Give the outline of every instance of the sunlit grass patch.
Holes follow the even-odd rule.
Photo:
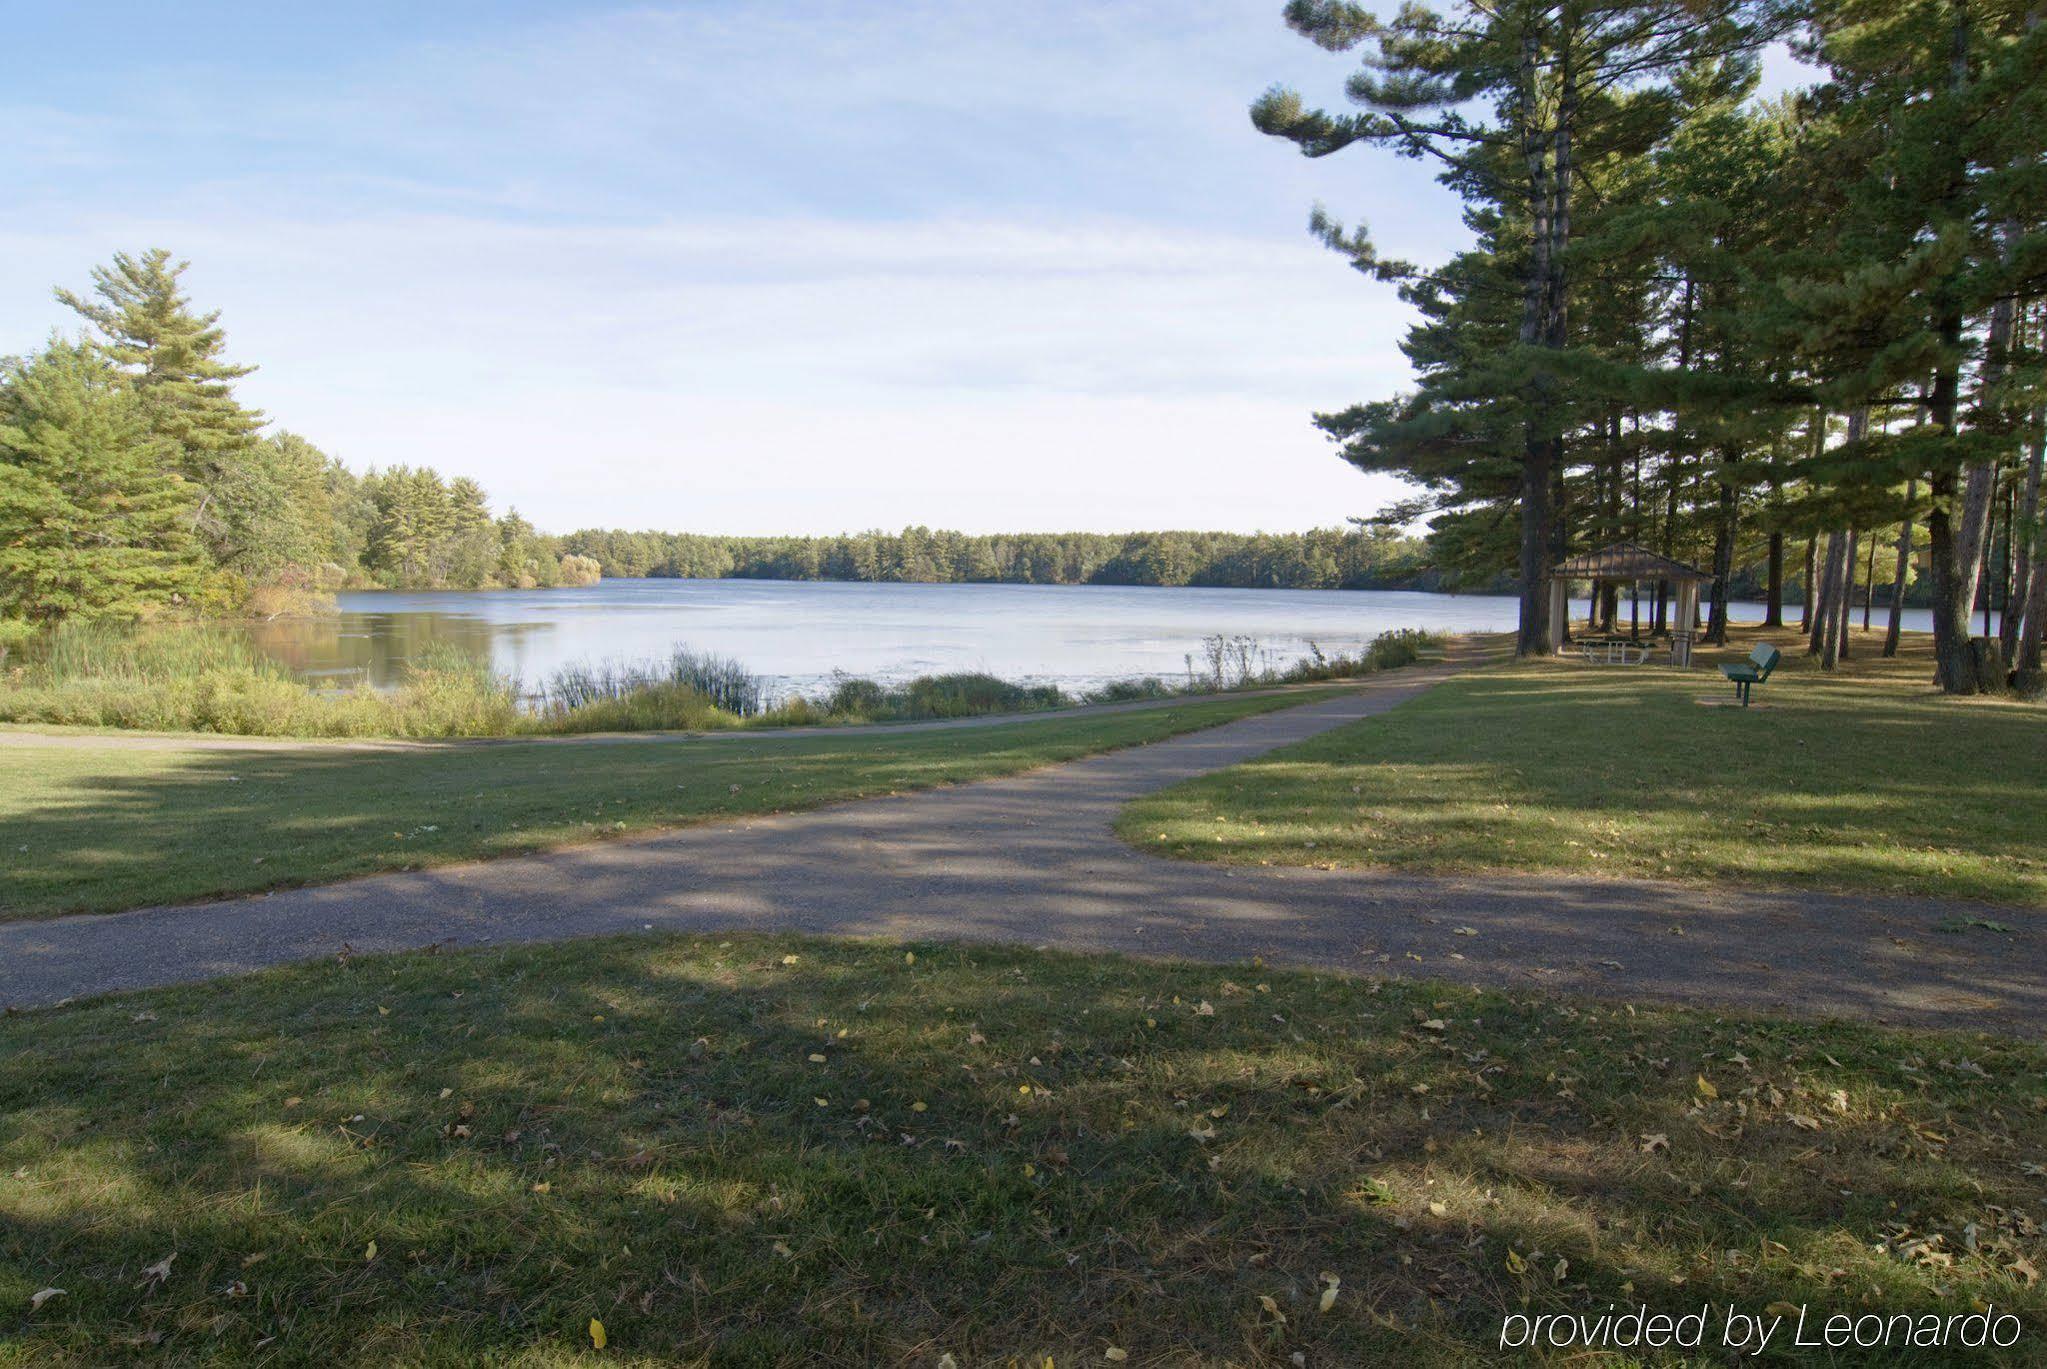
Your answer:
[[[2040,848],[2037,814],[2047,810],[2047,710],[2012,700],[1945,700],[1925,686],[1923,646],[1885,662],[1868,642],[1839,675],[1825,676],[1785,644],[1787,664],[1757,696],[1759,708],[1701,707],[1727,693],[1716,673],[1593,667],[1569,660],[1493,668],[1451,681],[1394,711],[1137,801],[1118,825],[1126,839],[1160,854],[1236,863],[1379,866],[1449,872],[1524,871],[1950,895],[2037,906],[2047,904],[2047,861]]]
[[[0,1020],[0,1363],[100,1363],[139,1353],[179,1362],[530,1363],[594,1361],[588,1322],[604,1323],[610,1359],[666,1361],[1094,1363],[1113,1345],[1138,1363],[1486,1362],[1506,1311],[1799,1303],[1845,1310],[1952,1311],[1991,1301],[2047,1334],[2040,1166],[2047,1161],[2047,1052],[2007,1040],[1775,1021],[1289,972],[959,947],[738,936],[647,936],[483,953],[363,958]]]

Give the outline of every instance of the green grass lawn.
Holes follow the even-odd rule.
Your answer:
[[[1294,695],[1223,697],[1099,715],[926,731],[791,737],[725,737],[663,742],[541,743],[368,751],[327,746],[231,751],[133,749],[112,745],[0,750],[0,920],[154,905],[531,850],[682,823],[803,808],[838,800],[984,778],[1160,738],[1304,701]]]
[[[2005,1362],[2036,1363],[2047,1320],[2041,1167],[2047,1160],[2047,1052],[2035,1045],[1281,972],[946,946],[655,935],[477,953],[360,958],[0,1019],[0,1362],[520,1363],[607,1362],[1093,1364],[1114,1346],[1134,1364],[1491,1363],[1505,1313],[1799,1303],[1827,1312],[1952,1313],[1986,1303],[2023,1317],[2027,1334]]]
[[[1453,681],[1394,711],[1137,801],[1118,826],[1125,839],[1162,854],[1225,862],[1634,876],[1753,886],[1788,886],[1950,895],[2035,907],[2047,905],[2047,708],[2009,700],[1946,700],[1930,689],[1922,642],[1898,662],[1877,660],[1875,641],[1858,635],[1856,656],[1836,675],[1822,674],[1785,635],[1785,663],[1747,710],[1699,704],[1733,697],[1717,673],[1553,662],[1492,668]]]

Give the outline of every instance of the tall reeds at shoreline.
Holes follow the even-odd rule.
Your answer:
[[[136,630],[72,623],[17,644],[0,663],[0,722],[311,738],[476,738],[646,731],[701,731],[931,720],[1032,712],[1090,704],[1162,699],[1232,689],[1345,678],[1414,663],[1434,638],[1416,631],[1386,632],[1357,655],[1329,655],[1310,642],[1310,655],[1281,670],[1272,653],[1248,638],[1209,638],[1206,672],[1190,667],[1184,686],[1153,677],[1115,681],[1076,697],[1054,685],[1012,682],[979,671],[926,676],[898,683],[838,675],[824,694],[771,700],[768,683],[736,660],[678,645],[664,660],[580,662],[551,674],[536,697],[523,700],[518,684],[472,654],[448,645],[432,647],[412,658],[397,689],[378,690],[362,679],[337,689],[309,685],[232,628],[197,625]]]
[[[542,692],[548,708],[568,712],[597,703],[623,699],[635,693],[665,686],[681,686],[697,691],[716,707],[743,718],[761,713],[765,694],[764,682],[736,660],[678,645],[664,662],[582,661],[554,671]]]
[[[65,624],[24,645],[0,673],[0,721],[146,730],[298,737],[381,737],[426,738],[501,736],[518,730],[522,717],[515,685],[472,656],[451,647],[436,647],[413,659],[399,688],[382,692],[361,681],[342,689],[315,689],[256,648],[245,635],[228,628],[192,625],[134,630],[91,624]]]

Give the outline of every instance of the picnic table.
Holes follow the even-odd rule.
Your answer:
[[[1638,665],[1646,662],[1654,648],[1653,640],[1623,636],[1594,636],[1573,639],[1587,663],[1603,665]]]

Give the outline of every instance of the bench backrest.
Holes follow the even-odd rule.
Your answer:
[[[1760,679],[1766,680],[1777,666],[1781,658],[1781,654],[1777,647],[1766,644],[1758,644],[1750,654],[1750,661],[1756,668]]]

